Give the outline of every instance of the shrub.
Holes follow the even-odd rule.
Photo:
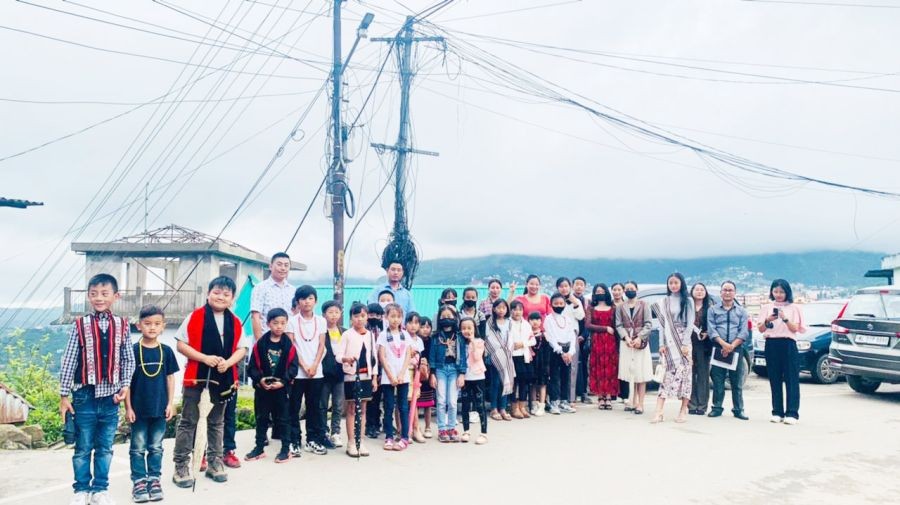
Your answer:
[[[6,363],[0,372],[0,380],[27,401],[33,408],[29,415],[29,423],[41,425],[45,435],[45,440],[51,444],[62,438],[63,422],[59,413],[59,385],[57,377],[51,371],[52,353],[41,354],[41,350],[49,340],[49,334],[30,346],[20,337],[25,332],[15,329],[10,336],[10,343],[4,349]]]

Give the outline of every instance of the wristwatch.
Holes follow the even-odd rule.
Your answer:
[[[789,323],[789,320],[785,318],[782,319],[782,320],[785,324]]]

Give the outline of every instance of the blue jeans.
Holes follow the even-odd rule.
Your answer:
[[[224,422],[223,450],[225,453],[236,450],[235,433],[236,435],[236,405],[237,395],[232,395],[225,403]]]
[[[489,371],[489,390],[488,392],[489,402],[491,410],[505,411],[507,409],[509,396],[502,394],[503,386],[501,374],[495,369],[491,368]]]
[[[109,486],[109,471],[113,452],[112,448],[117,427],[119,406],[115,404],[112,397],[94,398],[94,386],[85,386],[72,393],[72,401],[75,412],[75,426],[76,438],[74,455],[72,459],[75,480],[73,487],[75,492],[97,492],[106,491]]]
[[[386,440],[393,438],[395,432],[395,428],[393,422],[393,416],[395,408],[395,403],[399,408],[401,429],[400,434],[401,438],[405,439],[409,439],[409,402],[407,401],[409,392],[409,384],[399,384],[396,388],[389,385],[381,385],[380,387],[383,391],[385,406],[383,422]]]
[[[137,482],[149,478],[160,480],[163,452],[162,444],[166,429],[166,421],[164,417],[156,418],[139,418],[133,423],[131,428],[130,461],[132,482]]]
[[[449,430],[455,428],[457,420],[457,406],[459,390],[456,385],[456,381],[459,374],[455,368],[449,367],[436,369],[434,372],[437,382],[436,399],[437,421],[439,430]]]

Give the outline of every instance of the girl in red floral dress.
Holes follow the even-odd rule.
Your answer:
[[[604,410],[612,410],[612,400],[619,394],[617,338],[613,322],[615,309],[610,291],[605,284],[601,283],[594,286],[590,303],[590,310],[586,310],[585,326],[591,333],[591,347],[589,373],[589,387],[592,393],[598,395],[599,409]]]

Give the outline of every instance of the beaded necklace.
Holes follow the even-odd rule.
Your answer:
[[[305,336],[303,330],[304,322],[305,320],[302,315],[298,315],[298,331],[300,336],[303,340],[307,342],[311,342],[318,334],[318,327],[317,325],[318,321],[314,315],[313,317],[314,329],[312,338],[307,339]]]
[[[163,355],[161,347],[158,342],[156,348],[160,350],[160,356],[157,368],[155,372],[151,374],[147,370],[143,356],[143,345],[139,342],[139,363],[141,368],[143,372],[148,378],[152,378],[157,376],[161,372],[163,364]]]

